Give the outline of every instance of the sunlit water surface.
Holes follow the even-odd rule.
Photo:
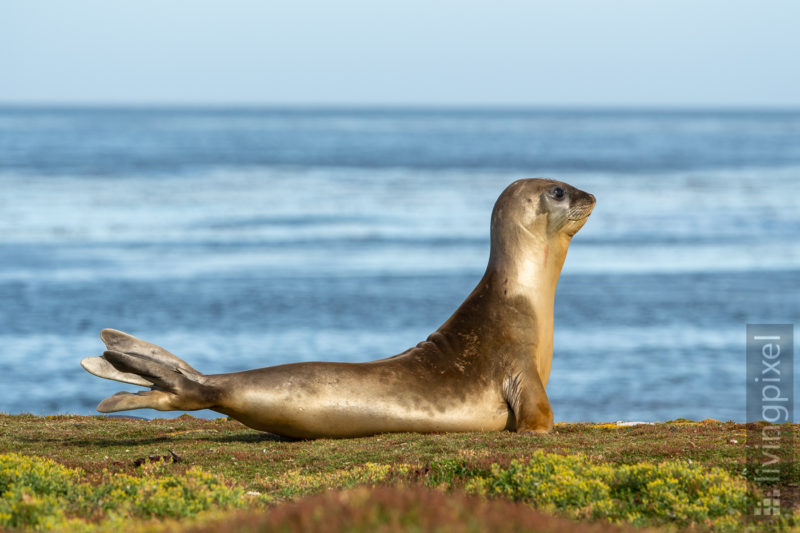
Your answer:
[[[111,326],[163,345],[206,373],[226,372],[298,361],[364,361],[398,353],[422,340],[448,318],[481,277],[488,255],[489,219],[493,202],[506,185],[521,177],[545,176],[561,179],[596,195],[598,203],[593,215],[571,245],[556,297],[554,363],[548,391],[558,421],[666,420],[681,417],[744,420],[744,348],[746,323],[800,321],[800,113],[638,112],[219,110],[47,110],[5,109],[0,116],[0,411],[91,414],[102,397],[136,387],[98,379],[79,368],[80,358],[102,353],[98,330]],[[162,416],[153,410],[133,415]]]

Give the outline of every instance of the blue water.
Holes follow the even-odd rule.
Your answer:
[[[82,357],[102,353],[98,330],[111,326],[161,344],[204,372],[225,372],[295,361],[329,360],[364,361],[397,353],[419,342],[446,320],[480,278],[487,261],[489,216],[495,199],[507,184],[521,177],[545,176],[561,179],[595,194],[599,202],[588,223],[573,240],[556,296],[554,364],[548,391],[558,421],[666,420],[681,417],[744,420],[744,326],[749,322],[800,322],[800,112],[441,110],[362,110],[20,109],[0,109],[0,412],[92,413],[99,400],[117,391],[138,389],[88,375],[78,364]]]

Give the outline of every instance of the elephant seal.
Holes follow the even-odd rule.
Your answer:
[[[97,376],[151,388],[139,393],[120,392],[102,401],[97,408],[101,413],[133,409],[182,410],[210,409],[227,415],[252,428],[294,438],[351,437],[387,432],[441,432],[515,430],[519,432],[548,432],[553,426],[553,414],[545,391],[552,363],[554,298],[557,283],[571,238],[584,225],[595,204],[594,196],[561,182],[544,179],[525,179],[514,182],[503,191],[493,209],[491,221],[491,249],[487,270],[475,289],[449,319],[426,340],[396,356],[364,363],[317,362],[288,364],[228,374],[204,375],[162,348],[113,329],[102,330],[101,337],[108,349],[102,357],[85,358],[81,363],[86,370]]]

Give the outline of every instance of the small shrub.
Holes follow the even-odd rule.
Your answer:
[[[158,477],[147,475],[143,477],[136,477],[123,474],[108,475],[103,483],[87,493],[86,500],[110,514],[141,517],[181,518],[194,516],[203,511],[216,507],[224,508],[236,506],[242,501],[242,490],[229,488],[217,477],[193,467],[180,477],[170,475]]]
[[[0,455],[0,527],[49,529],[62,520],[64,513],[61,503],[61,499],[78,497],[77,482],[79,474],[50,460],[13,454]]]
[[[220,478],[194,468],[179,476],[168,474],[155,475],[153,470],[146,471],[142,477],[106,473],[98,486],[79,482],[82,472],[64,467],[48,459],[11,454],[0,455],[0,528],[31,529],[86,529],[87,523],[79,519],[93,518],[98,521],[106,520],[117,521],[132,518],[182,518],[191,517],[208,510],[241,507],[245,503],[242,490],[228,488]]]
[[[517,501],[526,501],[544,509],[559,511],[576,518],[602,518],[617,522],[629,522],[637,526],[669,524],[685,527],[696,525],[721,529],[736,528],[751,501],[744,482],[717,468],[707,469],[683,461],[670,461],[658,464],[646,463],[620,466],[593,464],[583,455],[563,456],[536,451],[527,463],[513,461],[507,469],[494,465],[488,475],[477,477],[467,483],[466,491],[491,496],[502,496]]]
[[[63,466],[51,460],[34,457],[29,457],[13,453],[0,456],[0,495],[6,492],[14,486],[22,486],[29,487],[32,491],[43,494],[66,495],[73,489],[75,483],[79,478],[79,473]]]

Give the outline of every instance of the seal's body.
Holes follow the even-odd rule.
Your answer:
[[[351,437],[386,432],[490,431],[503,429],[542,432],[551,430],[554,418],[545,391],[552,361],[553,309],[556,286],[571,237],[583,226],[595,203],[593,196],[561,182],[529,178],[512,183],[499,197],[492,215],[490,260],[484,277],[455,313],[427,340],[396,356],[366,363],[296,363],[228,374],[204,375],[164,349],[115,330],[105,330],[100,334],[108,349],[103,356],[84,359],[81,366],[95,375],[152,388],[136,394],[123,392],[107,398],[97,407],[102,413],[141,408],[172,410],[211,409],[228,415],[253,428],[291,437]]]

